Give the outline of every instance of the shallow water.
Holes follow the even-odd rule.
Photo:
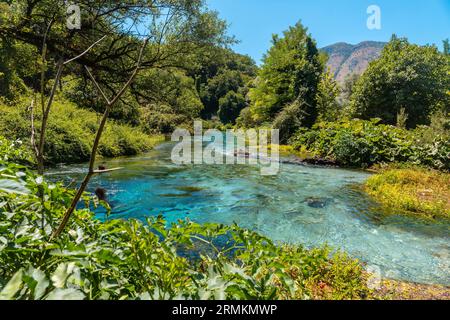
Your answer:
[[[178,166],[171,163],[170,156],[171,144],[166,143],[144,156],[116,159],[105,162],[107,167],[124,167],[124,169],[97,177],[92,180],[90,192],[100,186],[108,191],[108,199],[113,208],[112,218],[143,218],[162,214],[168,222],[188,218],[196,222],[209,222],[229,224],[235,222],[242,227],[253,229],[277,241],[303,244],[307,246],[318,246],[326,243],[334,248],[343,250],[365,262],[373,268],[380,268],[383,276],[391,278],[426,283],[436,283],[450,285],[450,240],[448,223],[432,223],[402,216],[393,216],[383,212],[354,186],[368,179],[369,174],[361,171],[283,164],[278,176],[261,176],[258,167],[232,165],[214,166],[205,165],[193,166]],[[80,179],[86,165],[60,166],[49,173],[52,179],[68,181],[72,179]],[[105,219],[104,213],[98,212],[98,218]]]

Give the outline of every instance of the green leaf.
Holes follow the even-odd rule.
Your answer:
[[[0,293],[0,300],[11,300],[21,288],[22,282],[23,271],[21,268],[18,272],[17,271]]]
[[[29,189],[25,187],[24,183],[17,181],[9,179],[0,179],[0,191],[6,192],[7,193],[20,194],[25,195],[30,194],[30,190]]]
[[[34,299],[38,300],[39,299],[44,295],[46,290],[49,285],[49,282],[44,272],[38,269],[34,269],[32,275],[33,279],[37,282],[36,286],[34,290]]]
[[[68,277],[72,272],[74,268],[75,264],[73,263],[63,263],[58,266],[51,278],[53,285],[57,288],[63,288]]]
[[[73,288],[65,289],[61,289],[57,288],[51,292],[50,293],[47,297],[46,300],[83,300],[85,297],[84,293],[79,290]]]

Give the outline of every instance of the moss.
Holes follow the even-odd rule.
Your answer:
[[[450,218],[450,174],[436,171],[419,168],[407,168],[405,169],[386,169],[368,179],[365,185],[366,192],[386,207],[395,210],[399,213],[413,214],[434,219],[435,218]]]

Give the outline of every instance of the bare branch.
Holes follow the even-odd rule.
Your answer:
[[[63,59],[59,59],[57,66],[57,72],[53,86],[50,95],[50,96],[45,108],[43,105],[43,115],[40,134],[38,152],[38,172],[41,176],[44,172],[44,156],[45,134],[47,126],[48,119],[52,103],[61,78],[63,67]],[[43,94],[43,92],[40,93]]]
[[[124,169],[123,167],[117,167],[119,168],[115,168],[100,170],[94,170],[95,175],[96,174],[100,174],[112,172]]]
[[[86,189],[93,175],[99,173],[109,172],[113,170],[117,170],[119,169],[103,170],[95,170],[94,168],[98,147],[111,109],[114,105],[121,97],[130,85],[140,70],[144,51],[148,43],[148,37],[143,43],[139,53],[138,59],[134,71],[128,80],[119,92],[108,104],[105,110],[95,138],[91,153],[89,165],[89,170],[82,182],[79,188],[63,218],[59,226],[52,235],[51,240],[59,237],[64,230],[69,220]]]
[[[113,105],[120,99],[123,94],[131,84],[132,82],[135,78],[138,73],[141,66],[144,51],[148,43],[148,39],[149,38],[145,39],[143,44],[141,47],[138,58],[135,70],[134,69],[133,73],[127,82],[112,101],[111,102],[110,104]]]
[[[105,35],[94,43],[84,51],[84,52],[77,56],[64,62],[63,65],[66,65],[82,57],[86,54],[94,47],[99,43],[105,39],[106,37],[106,35]]]
[[[35,136],[36,135],[34,123],[34,105],[35,99],[33,98],[30,105],[29,112],[30,110],[31,129],[31,145],[35,154],[36,158],[36,160],[39,156],[38,145],[37,147]]]
[[[96,81],[94,77],[90,71],[86,66],[84,66],[89,76],[97,89],[101,94],[106,101],[108,105],[110,102],[108,98],[104,92],[101,88],[97,81]]]
[[[43,116],[42,120],[38,147],[36,151],[37,160],[38,164],[38,173],[42,175],[44,172],[44,154],[45,136],[47,125],[49,115],[56,91],[60,83],[61,78],[63,69],[65,65],[78,59],[87,53],[96,45],[102,41],[106,36],[104,36],[93,44],[81,54],[74,58],[68,60],[64,62],[63,59],[60,59],[57,64],[57,71],[54,84],[51,90],[49,98],[46,104],[44,100],[45,74],[45,66],[43,65],[41,73],[41,88],[42,110]],[[45,64],[46,54],[47,47],[45,41],[43,47],[42,58],[43,64]],[[50,29],[50,24],[45,36],[44,35],[44,42],[47,37],[47,33]]]

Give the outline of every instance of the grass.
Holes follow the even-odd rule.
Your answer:
[[[450,174],[436,171],[419,168],[404,168],[402,169],[386,169],[368,179],[365,185],[366,192],[383,205],[388,208],[396,210],[400,213],[413,214],[428,218],[450,218]]]
[[[100,120],[100,115],[94,112],[78,108],[74,104],[62,99],[58,99],[53,104],[49,120],[45,148],[47,164],[84,162],[88,160],[97,128]],[[156,144],[164,140],[164,136],[156,135],[151,136],[144,133],[138,128],[119,124],[109,119],[104,132],[99,149],[99,155],[105,157],[131,156],[151,150]],[[27,109],[29,102],[25,99],[13,106],[0,104],[0,134],[14,140],[20,140],[30,149],[31,126],[30,113]],[[41,117],[40,108],[35,109],[35,127],[40,129],[40,121]]]

